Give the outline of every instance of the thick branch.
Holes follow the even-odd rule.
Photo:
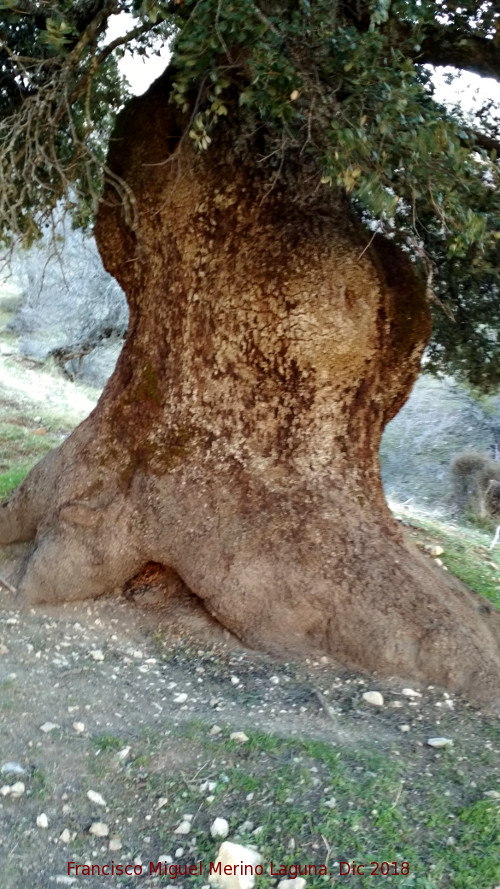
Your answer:
[[[415,25],[391,19],[386,27],[393,45],[403,42],[407,44],[413,43],[419,45],[419,49],[415,49],[413,54],[415,62],[437,66],[451,66],[483,76],[500,80],[500,46],[496,40],[481,37],[438,23],[424,26],[419,36],[415,35]]]

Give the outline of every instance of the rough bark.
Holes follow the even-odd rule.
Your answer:
[[[430,329],[423,289],[406,258],[391,245],[376,239],[370,246],[342,204],[327,193],[298,198],[296,183],[283,181],[271,190],[268,175],[249,150],[235,120],[231,141],[222,126],[210,151],[200,154],[193,149],[168,101],[168,75],[128,106],[118,122],[109,163],[134,189],[139,223],[134,237],[126,226],[119,200],[109,191],[100,207],[96,234],[105,265],[125,289],[130,305],[130,331],[118,364],[94,412],[59,449],[43,459],[0,512],[0,542],[33,541],[19,586],[24,603],[95,597],[128,582],[150,562],[163,567],[177,589],[179,576],[210,614],[249,645],[278,652],[322,651],[353,667],[437,682],[487,700],[496,697],[500,674],[498,613],[408,545],[386,507],[379,477],[378,450],[382,429],[408,397]]]

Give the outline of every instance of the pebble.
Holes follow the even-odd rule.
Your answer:
[[[74,722],[72,727],[76,733],[80,733],[84,732],[85,728],[84,723],[80,722]]]
[[[120,838],[118,837],[113,837],[109,842],[109,847],[108,845],[109,851],[113,852],[122,849],[122,843]]]
[[[426,742],[428,746],[438,749],[448,747],[452,747],[454,742],[450,739],[442,737],[435,737],[433,738],[429,738]]]
[[[406,724],[403,724],[398,727],[401,732],[409,732],[410,730],[410,725]]]
[[[327,808],[332,809],[336,808],[337,802],[335,797],[328,798],[330,799],[325,800],[324,804]]]
[[[376,691],[367,691],[362,694],[362,697],[365,702],[373,706],[383,706],[384,702],[383,696],[380,692]]]
[[[54,730],[60,728],[58,724],[47,721],[47,722],[40,726],[40,730],[45,733],[49,733]]]
[[[107,804],[101,794],[92,790],[87,791],[87,796],[89,800],[98,806],[106,807]]]
[[[116,759],[119,761],[124,761],[129,755],[131,748],[130,746],[126,746],[126,747],[116,753]]]
[[[90,651],[91,658],[92,657],[95,661],[100,662],[104,661],[104,655],[101,649],[94,649]]]
[[[278,889],[306,889],[306,881],[303,877],[299,877],[292,879],[287,879],[281,880],[278,884]]]
[[[174,862],[173,861],[172,857],[168,854],[164,854],[158,858],[158,863],[164,865],[170,865]]]
[[[210,829],[211,836],[215,839],[224,839],[228,836],[229,832],[229,824],[226,819],[218,817],[213,822]]]
[[[36,819],[36,826],[42,829],[47,829],[49,825],[48,816],[44,813],[39,814]]]
[[[64,885],[69,886],[76,882],[77,882],[77,878],[64,875],[57,875],[51,878],[54,882],[60,885]]]
[[[237,731],[230,734],[230,739],[238,742],[239,743],[243,744],[249,741],[248,737],[245,733],[241,731]]]
[[[211,728],[209,732],[210,736],[215,736],[221,733],[222,731],[221,727],[216,724],[214,724]]]
[[[176,694],[175,694],[173,699],[175,704],[176,703],[181,704],[186,702],[188,698],[188,697],[187,693],[178,693]]]
[[[166,797],[160,797],[157,802],[157,808],[158,810],[163,808],[168,802],[168,798]]]
[[[108,825],[102,822],[93,822],[89,829],[89,833],[97,837],[105,837],[109,835],[109,830]]]
[[[411,688],[403,688],[401,692],[401,694],[407,697],[414,698],[418,697],[422,697],[421,693]]]
[[[0,796],[4,797],[8,796],[12,796],[14,798],[18,798],[24,794],[25,790],[25,784],[22,782],[17,782],[12,785],[5,785],[0,788]]]
[[[180,822],[180,823],[174,831],[175,835],[186,835],[190,832],[191,828],[191,820],[184,820]]]
[[[240,684],[240,680],[238,676],[232,675],[230,679],[232,685],[237,686]]]
[[[2,765],[0,770],[1,774],[6,775],[20,775],[25,773],[25,769],[17,762],[7,762]]]
[[[175,851],[175,853],[174,854],[176,859],[177,859],[181,858],[184,854],[184,848],[182,847],[178,847]]]
[[[500,800],[500,792],[493,790],[489,790],[491,791],[485,791],[483,795],[496,800]]]
[[[61,842],[65,843],[66,844],[70,842],[71,840],[71,836],[70,832],[66,827],[62,832],[59,838]]]

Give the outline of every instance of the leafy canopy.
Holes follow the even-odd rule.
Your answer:
[[[435,99],[430,66],[451,65],[492,79],[492,97],[500,91],[500,5],[498,0],[438,0],[215,0],[43,0],[0,0],[0,160],[4,185],[0,198],[0,225],[5,239],[14,232],[28,241],[37,235],[42,218],[64,194],[84,220],[88,217],[104,176],[112,177],[103,160],[114,113],[127,94],[118,74],[116,56],[128,43],[137,53],[154,51],[155,41],[172,40],[175,83],[171,99],[191,114],[188,135],[200,150],[209,150],[214,127],[230,126],[235,94],[241,115],[248,117],[250,132],[257,127],[265,133],[266,153],[258,162],[268,164],[277,178],[285,173],[289,159],[299,157],[304,174],[300,188],[341,188],[367,227],[397,239],[417,260],[436,305],[435,335],[430,351],[430,368],[457,372],[477,387],[490,388],[500,384],[500,309],[498,269],[500,242],[500,102],[491,102],[473,116],[465,109],[445,107]],[[106,37],[107,21],[118,12],[128,12],[132,22],[128,35],[111,42]]]

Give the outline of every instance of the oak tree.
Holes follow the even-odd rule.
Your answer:
[[[165,582],[197,595],[211,615],[250,646],[283,652],[322,651],[353,667],[435,681],[486,700],[498,696],[500,672],[500,615],[414,549],[390,515],[380,484],[378,450],[382,430],[407,399],[431,333],[431,308],[437,318],[429,359],[434,367],[454,370],[477,386],[493,387],[499,383],[498,341],[499,131],[493,106],[475,115],[436,101],[431,66],[453,66],[497,81],[500,77],[500,4],[496,1],[422,0],[100,0],[4,0],[0,4],[0,217],[2,236],[32,240],[61,198],[85,221],[98,201],[94,231],[103,262],[127,293],[131,322],[120,360],[95,410],[65,442],[36,466],[0,511],[0,542],[26,541],[28,550],[17,585],[25,603],[95,597],[123,585],[150,563],[163,567]],[[159,40],[172,40],[172,62],[144,96],[125,100],[114,57],[128,44],[145,53]],[[122,10],[134,17],[128,35],[111,41],[105,36],[109,19]]]

